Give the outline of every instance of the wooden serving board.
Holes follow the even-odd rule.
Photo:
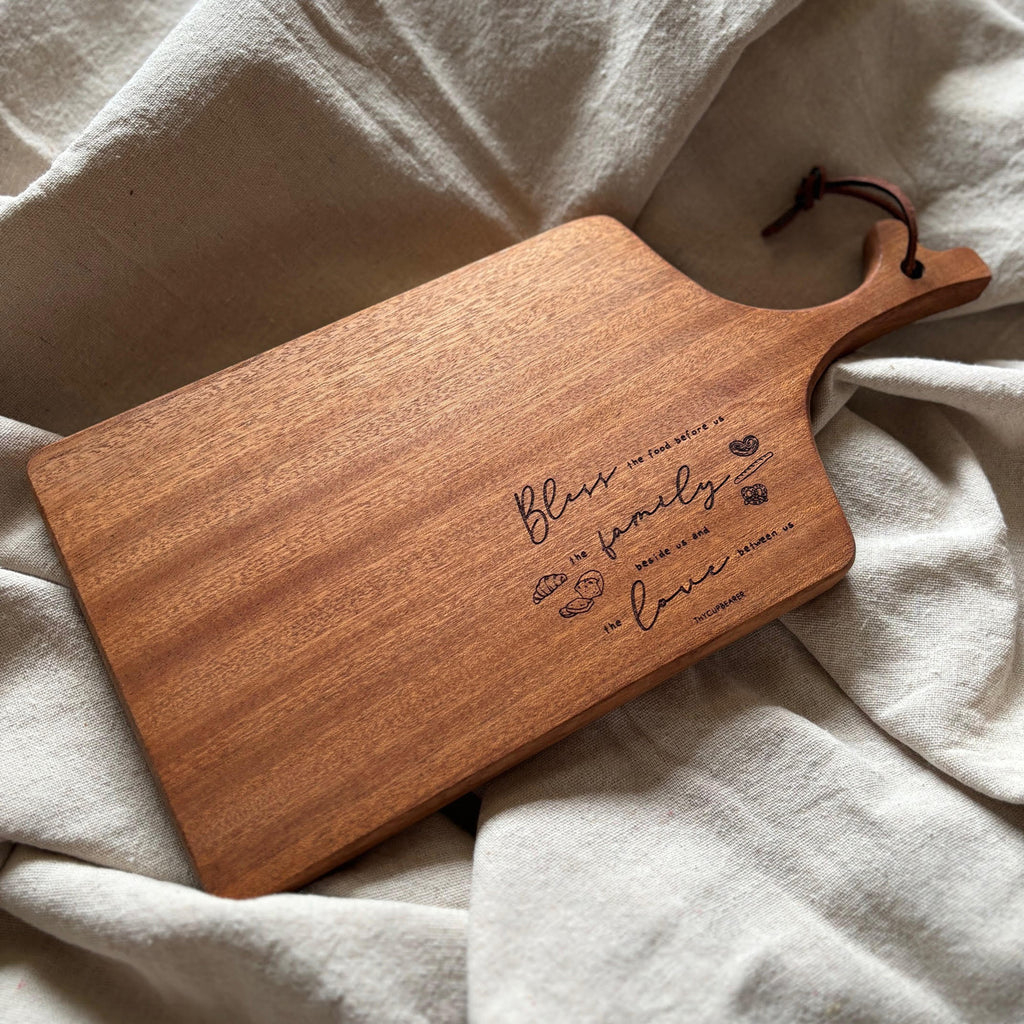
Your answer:
[[[880,222],[867,237],[865,282],[854,294],[819,308],[785,311],[747,307],[711,295],[664,261],[617,221],[595,216],[564,225],[51,445],[31,459],[29,476],[88,621],[207,890],[240,898],[300,886],[687,665],[834,585],[852,564],[855,544],[815,449],[808,421],[809,390],[830,360],[896,326],[977,297],[990,275],[970,249],[919,253],[926,272],[916,281],[898,272],[906,238],[900,222]]]

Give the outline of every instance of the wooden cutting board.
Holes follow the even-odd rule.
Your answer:
[[[915,281],[898,272],[906,237],[900,222],[880,222],[866,239],[866,280],[856,292],[819,308],[784,311],[747,307],[711,295],[664,261],[617,221],[593,216],[565,225],[57,442],[34,455],[29,476],[86,617],[207,891],[238,898],[298,887],[691,663],[832,586],[853,563],[854,542],[815,449],[808,422],[809,391],[829,361],[892,328],[977,297],[990,278],[972,250],[919,251],[926,272]]]

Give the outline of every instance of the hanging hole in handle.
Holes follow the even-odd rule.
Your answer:
[[[902,273],[910,279],[921,279],[925,267],[915,258],[918,242],[916,215],[912,202],[897,186],[882,179],[864,177],[828,178],[823,167],[817,165],[802,179],[791,207],[760,232],[764,238],[773,235],[790,223],[800,212],[812,209],[816,201],[829,193],[843,194],[870,202],[904,223],[907,229],[907,244],[906,255],[900,266]]]

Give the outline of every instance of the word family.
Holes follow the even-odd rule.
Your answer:
[[[672,506],[687,506],[700,499],[699,504],[706,511],[711,511],[714,506],[716,494],[730,478],[728,473],[716,483],[712,478],[701,479],[691,484],[691,469],[687,464],[680,465],[675,474],[675,486],[672,492],[659,494],[651,505],[637,509],[623,524],[613,527],[607,536],[604,530],[598,530],[598,540],[602,550],[609,559],[615,560],[617,556],[615,546],[618,540],[645,520]]]

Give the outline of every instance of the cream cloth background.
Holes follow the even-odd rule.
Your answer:
[[[303,0],[164,2],[6,0],[0,13],[0,333],[0,818],[0,1021],[777,1021],[1024,1021],[1024,691],[1020,595],[1024,577],[1024,77],[1024,6],[1017,0],[604,2],[386,0],[329,4]],[[772,306],[822,303],[857,284],[860,239],[874,212],[834,197],[767,244],[757,230],[786,204],[797,178],[818,160],[835,171],[887,175],[915,197],[927,246],[974,245],[991,265],[995,280],[975,307],[896,333],[841,361],[822,380],[814,405],[820,450],[858,541],[858,563],[840,586],[484,787],[476,840],[439,813],[303,892],[232,903],[198,891],[72,600],[24,481],[25,459],[54,432],[69,432],[576,215],[613,213],[699,282],[731,298]]]

